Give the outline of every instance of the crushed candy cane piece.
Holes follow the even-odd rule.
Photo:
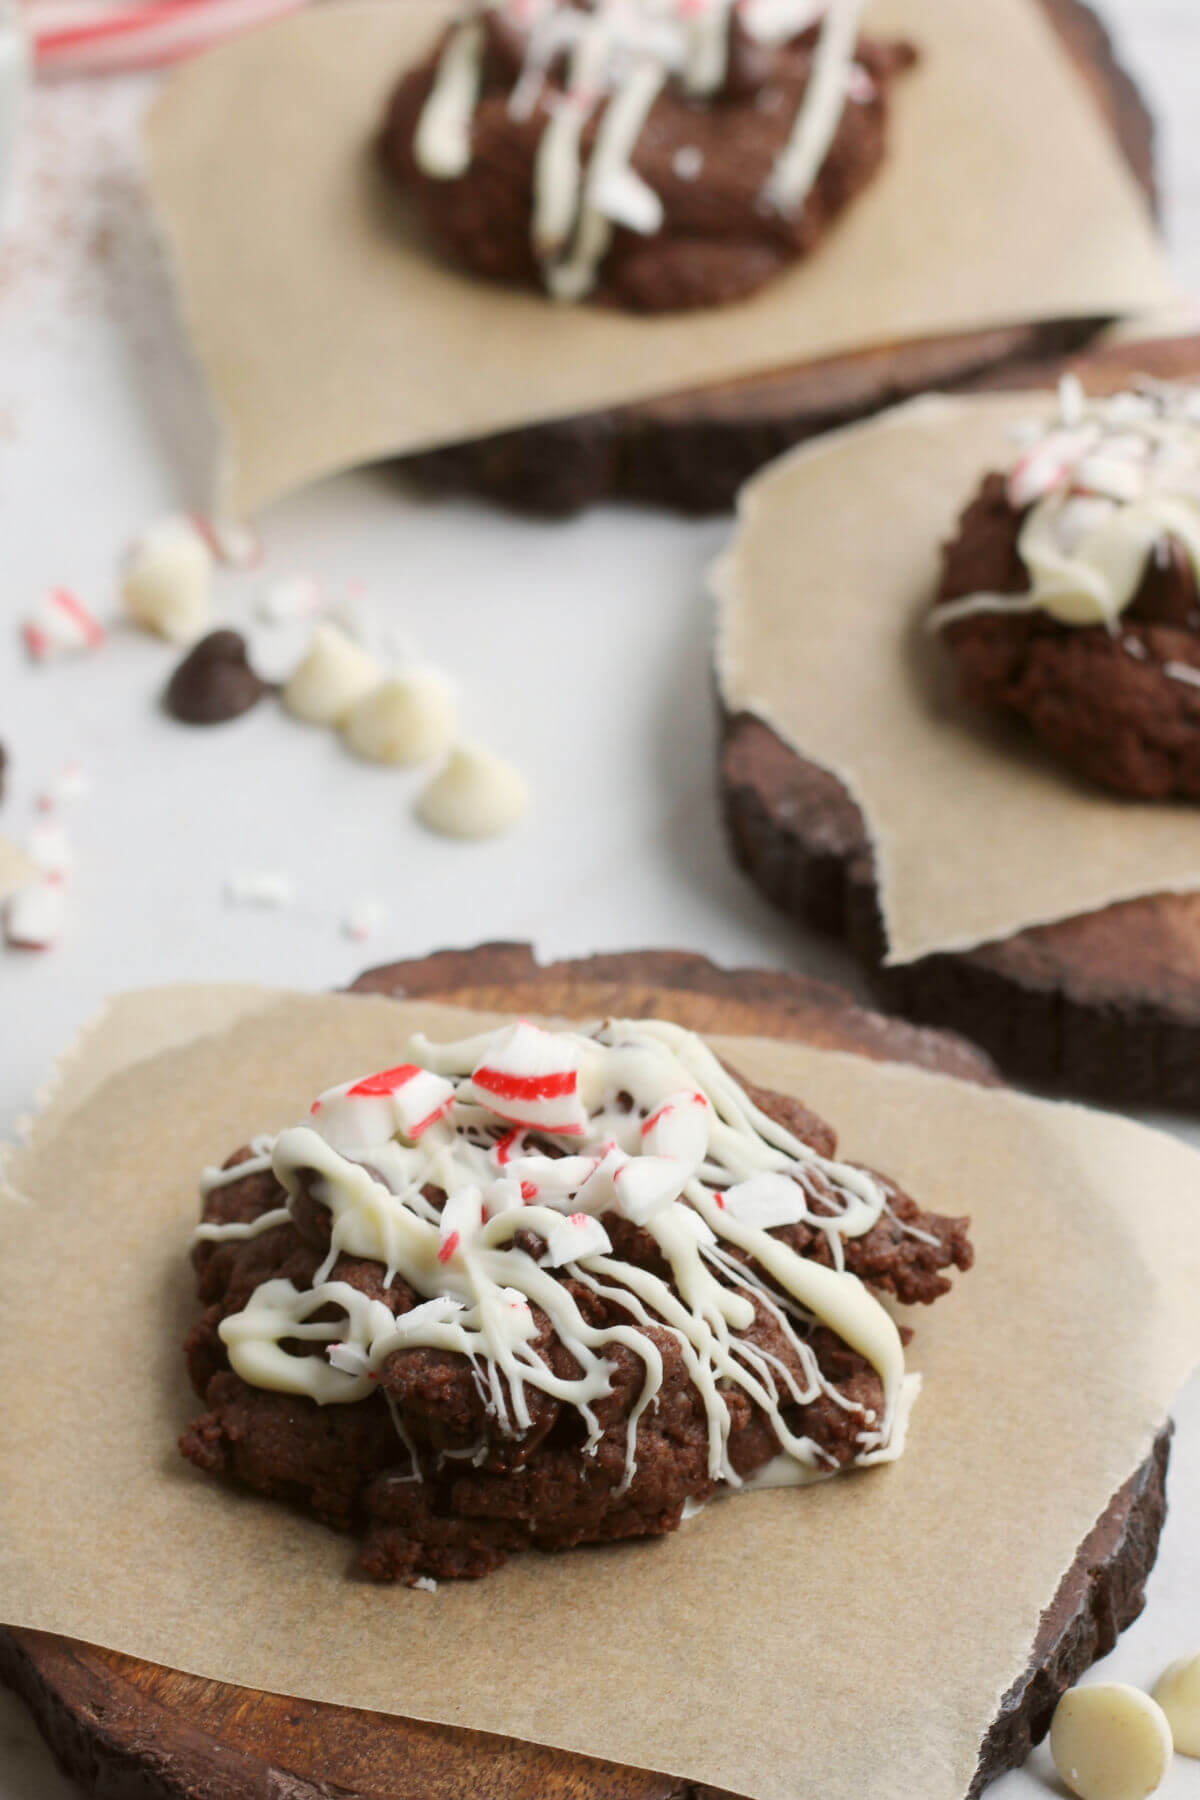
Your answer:
[[[677,1158],[647,1155],[629,1159],[613,1172],[614,1209],[634,1224],[643,1225],[658,1211],[679,1198],[691,1170]]]
[[[49,877],[42,881],[28,884],[11,893],[5,901],[3,916],[5,942],[12,948],[42,950],[53,948],[60,939],[66,923],[67,906],[65,887],[61,880]]]
[[[271,583],[260,596],[255,610],[258,617],[267,623],[282,624],[312,618],[321,613],[325,606],[325,595],[321,584],[314,576],[295,574]]]
[[[611,1241],[599,1219],[581,1211],[570,1215],[554,1226],[548,1237],[546,1254],[540,1259],[544,1266],[552,1268],[587,1257],[611,1254]]]
[[[678,1159],[692,1169],[698,1168],[704,1160],[708,1149],[709,1111],[707,1099],[697,1092],[684,1091],[667,1097],[641,1125],[641,1136],[646,1153],[658,1156]]]
[[[35,608],[22,624],[21,631],[26,650],[35,661],[48,661],[60,656],[94,649],[104,642],[105,634],[103,627],[78,597],[67,588],[54,588]]]
[[[408,1584],[411,1589],[432,1594],[438,1592],[438,1583],[436,1579],[428,1576],[417,1576],[412,1578]]]
[[[294,904],[296,896],[295,886],[291,878],[282,872],[270,871],[235,872],[226,878],[224,892],[228,903],[253,906],[268,909],[282,909]]]
[[[283,688],[282,698],[289,711],[307,723],[338,726],[357,702],[378,685],[381,673],[373,658],[337,626],[324,622],[313,630],[307,652]]]
[[[587,1122],[587,1111],[578,1093],[578,1048],[567,1039],[520,1020],[495,1040],[485,1059],[476,1066],[471,1075],[471,1097],[495,1116],[526,1129],[537,1129],[552,1135],[583,1135]]]
[[[179,644],[199,636],[209,622],[213,557],[208,545],[188,517],[171,516],[156,523],[135,543],[127,559],[121,585],[121,598],[128,617],[137,625]]]
[[[206,515],[193,513],[190,517],[192,525],[206,543],[215,559],[225,566],[241,572],[259,566],[263,557],[262,541],[250,526],[231,520],[219,520]]]
[[[407,674],[389,677],[368,693],[348,713],[342,726],[346,746],[366,760],[398,765],[409,765],[442,756],[453,741],[458,711],[450,684],[435,670],[415,670]]]
[[[365,1351],[358,1345],[350,1342],[337,1342],[329,1345],[326,1354],[330,1364],[344,1373],[354,1376],[368,1375],[370,1368],[370,1360]]]
[[[68,763],[38,797],[36,803],[39,811],[48,812],[87,796],[91,789],[91,781],[79,763]]]
[[[365,898],[351,904],[345,911],[342,921],[342,930],[347,937],[356,942],[365,941],[383,926],[389,918],[389,910],[383,902],[373,898]]]
[[[724,1195],[725,1209],[737,1220],[754,1228],[768,1230],[774,1227],[797,1223],[806,1216],[808,1209],[804,1192],[799,1183],[782,1173],[768,1171],[756,1175],[727,1189]]]
[[[451,1192],[445,1201],[439,1221],[439,1245],[436,1256],[439,1263],[446,1264],[457,1254],[468,1247],[484,1220],[484,1207],[480,1189],[472,1184]]]
[[[25,847],[30,860],[47,875],[63,877],[73,868],[74,856],[67,834],[60,823],[46,818],[36,820],[28,834]]]
[[[310,1116],[314,1129],[338,1152],[370,1148],[391,1140],[398,1132],[414,1143],[449,1110],[455,1099],[455,1087],[446,1079],[416,1065],[405,1064],[326,1090],[312,1105]]]

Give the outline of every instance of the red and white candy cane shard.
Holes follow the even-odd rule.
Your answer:
[[[62,879],[71,871],[74,859],[71,845],[63,826],[54,819],[44,817],[35,821],[27,836],[26,851],[30,858],[45,875]]]
[[[48,813],[87,795],[92,783],[79,763],[68,763],[42,792],[37,796],[36,805],[39,812]]]
[[[1096,433],[1092,428],[1054,431],[1033,445],[1017,462],[1008,477],[1007,497],[1014,510],[1022,510],[1067,483],[1077,460],[1094,444]]]
[[[506,1173],[519,1184],[524,1200],[563,1210],[570,1210],[570,1201],[596,1168],[596,1159],[584,1156],[566,1156],[559,1158],[537,1155],[526,1155],[511,1160],[506,1167]]]
[[[54,877],[19,888],[6,899],[3,912],[4,938],[9,947],[32,950],[46,950],[55,946],[61,938],[66,921],[66,894],[62,882]]]
[[[693,1171],[703,1163],[707,1153],[710,1110],[705,1096],[693,1091],[685,1091],[668,1096],[641,1125],[641,1137],[646,1154],[677,1159]]]
[[[472,1096],[493,1115],[523,1128],[542,1131],[552,1135],[584,1135],[589,1117],[578,1093],[578,1049],[561,1034],[551,1034],[522,1020],[500,1036],[471,1074]]]
[[[547,1241],[547,1249],[542,1261],[547,1267],[557,1267],[587,1257],[609,1255],[612,1249],[611,1241],[599,1219],[582,1212],[576,1212],[566,1217],[550,1231]]]
[[[305,0],[153,0],[148,4],[127,5],[98,17],[85,13],[75,22],[33,32],[34,63],[40,74],[102,73],[155,67],[173,62],[266,22],[298,10]]]
[[[646,1155],[627,1160],[613,1175],[614,1209],[637,1226],[645,1224],[654,1214],[678,1199],[692,1171],[677,1158]]]
[[[353,1091],[353,1083],[325,1090],[313,1103],[310,1112],[310,1125],[339,1154],[376,1148],[388,1142],[395,1136],[397,1127],[390,1091],[373,1094]]]
[[[439,1246],[437,1254],[439,1262],[447,1262],[455,1254],[469,1246],[484,1221],[484,1206],[480,1189],[472,1184],[451,1193],[445,1201],[439,1223]]]
[[[232,521],[222,521],[204,514],[194,513],[190,515],[192,526],[205,541],[215,559],[224,566],[241,571],[257,567],[262,562],[263,552],[261,540],[251,527]]]
[[[785,1174],[774,1172],[763,1172],[727,1189],[723,1197],[725,1211],[740,1222],[758,1229],[766,1230],[799,1222],[808,1212],[806,1195],[799,1183]]]
[[[96,649],[105,639],[104,629],[79,598],[69,589],[57,588],[51,591],[21,625],[22,636],[29,655],[36,661],[48,661],[58,657]]]
[[[455,1100],[455,1086],[444,1078],[410,1063],[381,1071],[322,1094],[314,1104],[311,1116],[314,1128],[335,1150],[368,1149],[388,1141],[399,1133],[414,1142],[447,1113]]]
[[[406,1064],[363,1079],[347,1090],[352,1097],[386,1095],[390,1097],[396,1127],[410,1140],[417,1140],[446,1114],[454,1102],[456,1091],[453,1084],[446,1079],[416,1065]]]

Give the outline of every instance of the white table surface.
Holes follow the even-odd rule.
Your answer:
[[[14,623],[48,586],[67,584],[108,613],[120,548],[150,520],[193,499],[206,444],[195,391],[176,336],[138,190],[134,122],[151,82],[139,76],[39,91],[25,119],[0,268],[0,730],[15,763],[0,830],[20,839],[35,795],[66,761],[79,760],[94,785],[68,821],[77,856],[69,936],[48,956],[0,952],[0,1132],[29,1108],[59,1053],[112,991],[163,982],[241,979],[311,988],[342,983],[367,962],[495,937],[530,938],[543,956],[650,945],[692,947],[722,962],[806,969],[862,987],[846,957],[774,915],[726,860],[713,799],[714,742],[703,568],[729,530],[726,520],[689,523],[630,508],[602,508],[568,524],[532,524],[465,502],[430,503],[370,471],[328,482],[272,509],[262,522],[267,557],[260,575],[222,575],[218,602],[232,623],[247,618],[266,578],[312,572],[340,588],[361,582],[375,612],[460,681],[469,730],[514,757],[532,776],[537,805],[518,834],[491,845],[457,845],[428,836],[410,816],[419,778],[353,764],[330,735],[296,726],[270,705],[213,734],[192,734],[159,717],[153,704],[173,660],[163,645],[118,633],[101,656],[31,670],[18,645]],[[1162,123],[1161,162],[1169,234],[1179,276],[1200,290],[1200,65],[1196,0],[1105,0],[1104,8]],[[1170,1657],[1200,1649],[1200,1382],[1180,1400],[1168,1523],[1145,1614],[1098,1673],[1149,1684]],[[0,1693],[0,1800],[54,1800],[68,1792],[18,1705]],[[288,912],[232,910],[221,898],[225,876],[242,869],[285,869],[297,883],[298,904]],[[342,909],[367,894],[390,903],[390,924],[364,947],[340,935]],[[1042,1753],[992,1791],[1005,1800],[1047,1791]],[[1163,1794],[1200,1798],[1200,1763],[1178,1759]]]

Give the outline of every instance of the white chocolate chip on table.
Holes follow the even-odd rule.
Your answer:
[[[1176,1750],[1190,1757],[1200,1757],[1200,1653],[1174,1661],[1165,1671],[1153,1688],[1153,1697],[1162,1709],[1168,1721]]]
[[[1156,1701],[1139,1689],[1117,1682],[1079,1686],[1064,1694],[1055,1711],[1050,1734],[1051,1755],[1061,1780],[1081,1800],[1145,1800],[1163,1781],[1172,1758],[1172,1734],[1166,1716]]]
[[[417,803],[417,814],[428,827],[442,834],[462,838],[476,838],[497,835],[513,827],[526,812],[529,802],[529,790],[519,771],[489,750],[478,745],[460,744],[420,796]]]
[[[147,531],[131,549],[122,578],[121,597],[126,614],[136,624],[173,642],[185,643],[200,635],[209,622],[213,555],[207,543],[188,518],[169,516]]]
[[[339,725],[355,705],[379,684],[382,672],[372,657],[337,626],[323,622],[314,629],[307,652],[283,688],[283,703],[297,717],[312,724]]]
[[[348,747],[366,760],[405,766],[443,756],[454,739],[457,709],[450,685],[435,671],[421,670],[387,678],[355,704],[344,720],[343,733]]]

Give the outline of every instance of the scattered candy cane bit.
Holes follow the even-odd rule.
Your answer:
[[[418,1576],[411,1579],[408,1584],[411,1589],[431,1594],[438,1592],[438,1583],[435,1578],[424,1576]]]
[[[367,940],[385,924],[389,917],[389,909],[380,901],[370,897],[355,902],[346,909],[342,921],[343,934],[355,943]]]
[[[33,863],[47,876],[62,879],[70,872],[74,861],[73,852],[67,835],[61,824],[47,817],[36,819],[26,839],[26,852]]]
[[[267,624],[283,624],[316,617],[325,609],[326,597],[322,585],[315,577],[305,574],[294,574],[270,583],[260,597],[256,607],[256,615]]]
[[[65,588],[54,588],[22,623],[21,632],[26,649],[33,661],[44,662],[62,656],[97,649],[105,640],[105,631],[99,622],[74,592]]]
[[[266,909],[284,909],[294,904],[296,897],[295,885],[288,875],[275,871],[248,871],[233,873],[227,877],[224,886],[225,899],[231,904],[251,906]]]
[[[43,880],[26,885],[8,896],[3,909],[4,939],[9,947],[27,950],[47,950],[57,946],[65,926],[67,909],[65,886],[60,878],[50,876]]]
[[[1200,669],[1193,666],[1175,661],[1168,661],[1163,664],[1163,671],[1169,678],[1200,689]]]
[[[193,527],[205,541],[214,558],[225,567],[242,571],[258,567],[264,557],[261,539],[249,526],[233,521],[222,521],[203,514],[194,513],[189,516]]]
[[[44,790],[37,797],[35,804],[39,812],[48,813],[56,810],[86,796],[92,787],[90,779],[80,764],[73,762],[66,765]]]
[[[79,22],[34,32],[32,44],[35,66],[40,75],[94,74],[154,67],[174,62],[266,22],[297,10],[304,0],[155,0],[151,3],[126,6],[98,18],[84,14]]]

